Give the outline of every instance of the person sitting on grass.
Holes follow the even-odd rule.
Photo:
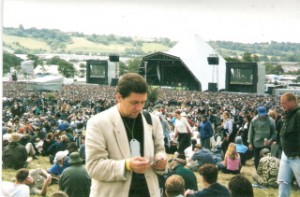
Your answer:
[[[185,189],[189,189],[196,190],[198,189],[197,183],[197,179],[194,173],[191,169],[187,168],[184,167],[186,163],[185,157],[183,154],[179,154],[177,157],[169,161],[169,167],[170,171],[169,175],[173,175],[176,174],[180,176],[184,179],[185,183]]]
[[[260,151],[260,155],[261,159],[260,158],[259,164],[257,170],[257,174],[254,174],[253,176],[253,180],[257,182],[260,185],[265,187],[269,187],[278,188],[277,177],[279,169],[280,160],[277,158],[271,155],[271,154],[268,148],[265,148]]]
[[[183,178],[181,176],[174,174],[167,178],[167,179],[165,183],[165,191],[166,197],[182,197],[184,196],[185,188],[185,182]]]
[[[58,151],[55,156],[54,160],[54,164],[48,169],[48,173],[52,175],[52,179],[53,177],[55,180],[55,182],[57,182],[59,177],[62,173],[65,168],[69,167],[69,157],[67,156],[69,152],[70,151],[66,150],[64,151]]]
[[[19,169],[16,175],[16,179],[15,183],[4,181],[1,184],[1,189],[2,195],[0,196],[11,197],[28,197],[30,196],[30,192],[29,188],[27,184],[33,181],[32,180],[28,175],[29,175],[29,170],[22,168],[23,169]]]
[[[26,184],[29,186],[31,195],[37,195],[46,196],[48,187],[52,182],[52,177],[46,170],[40,169],[33,169],[29,171],[29,177],[31,177],[32,181],[32,182]]]
[[[12,133],[9,139],[10,143],[6,146],[4,148],[2,155],[3,168],[20,169],[26,167],[27,167],[28,163],[31,160],[29,159],[28,158],[28,154],[26,148],[22,145],[19,142],[21,138],[21,135],[17,133]]]
[[[250,181],[245,177],[241,175],[235,175],[235,176],[231,178],[228,184],[228,187],[231,193],[231,197],[254,197],[254,194],[252,186]]]
[[[239,174],[240,172],[241,162],[239,152],[238,154],[236,150],[236,146],[234,143],[230,143],[226,152],[225,156],[224,157],[224,161],[222,162],[223,163],[217,166],[225,173],[235,174]]]
[[[188,190],[185,192],[185,196],[188,197],[229,197],[231,196],[229,190],[224,186],[218,183],[217,182],[218,174],[218,170],[216,166],[211,164],[205,164],[199,168],[199,173],[202,177],[203,183],[205,188],[199,191]]]

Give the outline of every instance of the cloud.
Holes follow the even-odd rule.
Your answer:
[[[197,33],[206,40],[226,40],[246,42],[277,41],[283,41],[300,42],[300,29],[296,25],[300,17],[300,1],[296,0],[267,0],[263,1],[257,0],[250,0],[246,1],[238,0],[226,0],[222,1],[216,0],[144,0],[90,0],[86,1],[76,0],[28,0],[24,1],[20,0],[5,0],[3,4],[3,24],[5,27],[12,26],[16,27],[20,24],[23,24],[25,28],[33,27],[42,28],[56,28],[65,31],[76,31],[86,33],[126,35],[134,36],[155,37],[169,37],[173,39],[178,39],[186,33]]]

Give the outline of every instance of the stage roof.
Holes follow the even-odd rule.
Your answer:
[[[179,41],[176,45],[166,53],[180,58],[181,60],[186,66],[201,83],[202,91],[208,90],[208,83],[215,82],[213,83],[218,83],[218,89],[225,89],[225,80],[226,66],[226,62],[223,57],[218,54],[215,50],[197,35],[188,36]],[[208,64],[208,60],[207,59],[210,55],[214,55],[218,56],[219,60],[219,64],[213,66]]]

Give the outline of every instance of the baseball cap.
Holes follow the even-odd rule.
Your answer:
[[[263,116],[267,115],[266,108],[264,106],[260,106],[260,108],[259,106],[257,110],[259,115],[259,116]]]

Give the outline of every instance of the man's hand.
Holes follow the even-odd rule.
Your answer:
[[[185,191],[184,196],[189,196],[187,195],[192,194],[196,193],[192,190],[189,189]]]
[[[253,151],[253,145],[249,144],[249,150],[252,151]]]
[[[152,163],[151,164],[154,169],[160,171],[165,170],[167,165],[167,160],[164,158],[160,158],[162,159],[157,160]]]
[[[147,158],[141,157],[135,157],[130,160],[130,164],[129,164],[132,171],[139,174],[143,174],[151,165],[150,166],[150,162]]]
[[[44,185],[48,186],[49,185],[51,184],[52,180],[52,176],[50,175],[48,176],[47,177],[44,181]]]

